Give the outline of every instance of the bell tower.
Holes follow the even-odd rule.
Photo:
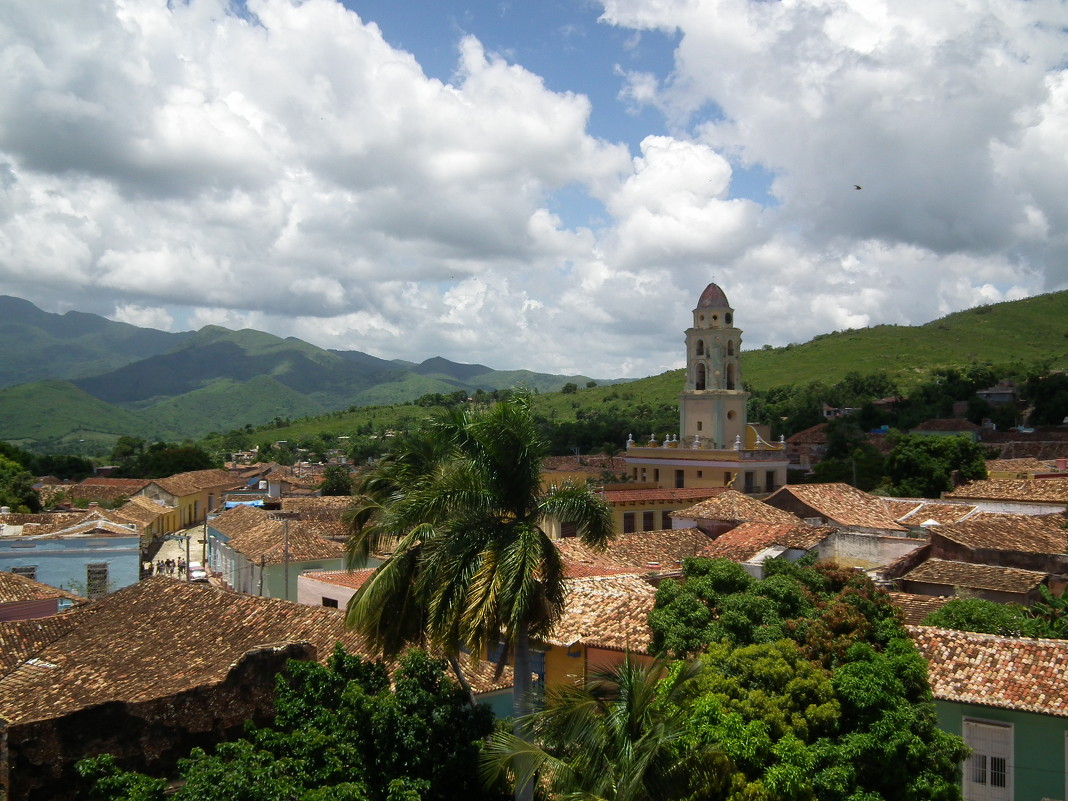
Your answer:
[[[718,449],[732,449],[740,436],[744,448],[746,431],[746,402],[750,394],[743,391],[740,368],[741,330],[734,326],[734,314],[722,289],[716,283],[710,283],[702,293],[693,312],[693,326],[685,331],[687,362],[685,387],[679,397],[680,415],[680,439],[689,444],[698,439],[707,447]]]

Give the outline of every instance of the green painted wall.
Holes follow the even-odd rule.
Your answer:
[[[964,718],[1013,724],[1013,758],[1014,762],[1013,785],[1015,801],[1041,801],[1045,799],[1065,800],[1066,796],[1066,772],[1065,755],[1068,718],[941,701],[935,701],[938,724],[941,730],[961,736]]]

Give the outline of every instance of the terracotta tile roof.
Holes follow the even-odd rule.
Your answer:
[[[25,537],[39,537],[48,538],[90,536],[120,536],[127,537],[139,535],[140,527],[137,523],[111,511],[100,509],[60,513],[48,513],[0,516],[0,524],[5,535],[18,534]]]
[[[627,470],[626,458],[618,456],[607,456],[603,454],[581,456],[559,456],[547,457],[542,460],[542,470],[548,472],[585,472],[599,474],[604,471],[619,475],[625,474]]]
[[[824,483],[820,484],[800,484],[783,486],[766,500],[770,506],[787,505],[791,497],[816,511],[818,515],[826,518],[828,522],[843,526],[900,531],[906,530],[893,520],[882,499],[859,490],[845,483]]]
[[[928,662],[928,673],[933,695],[937,700],[1022,711],[1068,718],[1068,695],[1065,691],[1065,677],[1068,673],[1068,640],[1058,640],[1013,638],[928,627],[911,627],[907,628],[918,649]]]
[[[771,506],[733,489],[727,489],[715,497],[704,500],[690,507],[672,512],[671,517],[699,520],[745,521],[758,521],[772,523],[796,524],[799,520],[796,515]]]
[[[963,521],[941,526],[934,532],[938,536],[970,548],[1004,550],[1046,554],[1064,554],[1068,549],[1068,529],[1064,528],[1065,519],[1063,514],[1035,515],[1024,515],[981,513]]]
[[[898,521],[920,508],[924,504],[925,500],[907,499],[883,498],[888,514],[893,518]]]
[[[344,558],[345,550],[341,544],[321,537],[313,529],[314,521],[310,524],[298,519],[284,520],[266,519],[258,525],[230,535],[228,546],[251,561],[268,565],[281,564],[285,561],[288,547],[288,561],[297,562]],[[286,529],[288,521],[288,544]]]
[[[629,503],[645,501],[673,501],[703,499],[716,496],[727,489],[722,487],[713,488],[659,488],[641,489],[603,490],[602,495],[608,503]]]
[[[685,528],[641,532],[618,536],[612,539],[603,552],[592,551],[575,538],[556,540],[555,544],[564,556],[569,568],[569,576],[590,575],[605,575],[625,572],[630,573],[657,574],[681,571],[681,562],[684,558],[696,555],[712,540],[698,528]]]
[[[368,654],[361,640],[344,626],[344,611],[300,605],[281,600],[230,593],[210,586],[154,577],[129,586],[96,601],[51,618],[20,623],[39,624],[35,632],[31,626],[0,623],[0,639],[6,652],[9,640],[19,651],[15,666],[0,679],[0,715],[15,723],[46,719],[111,701],[137,703],[219,683],[246,653],[267,645],[308,642],[315,646],[319,660],[325,660],[339,640],[351,653]],[[483,663],[470,679],[474,690],[483,691],[510,686],[510,674],[495,682],[492,678],[492,667]]]
[[[307,571],[301,574],[301,578],[305,578],[349,589],[359,589],[374,572],[376,568],[365,568],[352,571],[343,570],[337,571]]]
[[[68,592],[7,571],[0,571],[0,604],[63,598],[78,602],[85,600],[81,597]]]
[[[596,576],[567,579],[565,611],[547,641],[557,646],[566,646],[579,642],[598,647],[646,653],[651,642],[651,632],[648,626],[648,617],[655,600],[655,588],[633,573],[628,575]]]
[[[69,612],[42,618],[28,620],[0,622],[0,674],[5,675],[15,669],[45,646],[54,641],[68,631],[74,624],[74,618]],[[0,707],[0,715],[4,714]]]
[[[914,504],[913,508],[895,517],[896,521],[907,526],[918,526],[932,521],[936,524],[943,525],[957,522],[977,513],[977,507],[968,504],[935,502],[920,499],[900,500],[884,499],[889,513],[893,516],[907,504]]]
[[[208,525],[226,536],[231,537],[259,526],[269,518],[269,513],[260,508],[243,505],[239,505],[209,518]]]
[[[228,471],[220,469],[210,469],[176,474],[166,478],[155,479],[152,482],[170,494],[179,497],[190,495],[205,489],[218,487],[233,488],[243,485],[241,480],[231,475]]]
[[[786,439],[787,444],[826,444],[827,440],[827,423],[821,423],[797,433]]]
[[[983,430],[981,427],[965,419],[957,418],[945,418],[943,419],[931,419],[920,423],[911,430],[916,431],[953,431],[970,432]]]
[[[1019,457],[1021,458],[993,459],[986,460],[986,466],[988,473],[1001,472],[1011,472],[1016,473],[1036,471],[1043,471],[1049,469],[1048,464],[1032,456]]]
[[[798,522],[794,524],[786,524],[755,522],[746,522],[722,534],[700,552],[700,556],[710,558],[724,558],[739,562],[747,561],[766,549],[775,546],[780,546],[791,549],[808,550],[815,547],[820,542],[838,531],[834,526],[814,526]]]
[[[1068,504],[1068,478],[1055,478],[1051,479],[989,479],[973,481],[943,496],[948,499],[1008,501]]]
[[[302,519],[321,518],[339,520],[342,513],[351,505],[353,500],[352,496],[313,496],[309,497],[288,497],[280,499],[282,511],[299,513]]]
[[[902,612],[904,621],[907,625],[919,625],[928,615],[944,606],[952,598],[948,596],[929,596],[900,592],[889,592],[890,602]]]
[[[114,511],[116,515],[135,522],[146,527],[152,525],[161,517],[174,510],[172,508],[164,506],[145,496],[138,495],[129,499],[125,504]]]
[[[80,482],[80,486],[93,486],[110,487],[122,489],[128,494],[132,494],[139,491],[152,482],[148,479],[128,478],[116,478],[96,476],[91,476],[84,479]]]
[[[72,505],[82,505],[94,502],[109,504],[113,503],[121,499],[130,497],[134,492],[126,488],[115,486],[88,484],[67,484],[48,487],[41,491],[42,502],[49,505],[54,505],[64,501]]]
[[[1021,594],[1025,594],[1044,582],[1048,574],[1034,571],[938,559],[933,558],[927,560],[902,577],[901,580],[912,581],[982,590]]]

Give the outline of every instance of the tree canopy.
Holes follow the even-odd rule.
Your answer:
[[[326,666],[311,662],[291,662],[285,675],[279,677],[275,722],[270,727],[248,725],[243,739],[219,745],[212,754],[196,748],[179,766],[181,786],[173,795],[165,795],[166,780],[122,770],[111,755],[81,761],[77,769],[93,787],[93,797],[105,801],[162,801],[166,797],[181,801],[426,801],[461,801],[499,798],[501,794],[485,789],[477,774],[481,743],[494,727],[489,708],[469,705],[466,693],[447,678],[440,663],[415,650],[403,656],[392,685],[384,667],[347,654],[338,647]]]
[[[656,651],[699,658],[706,667],[698,681],[699,691],[687,721],[687,735],[678,742],[680,753],[717,745],[727,757],[725,773],[702,797],[727,801],[819,801],[959,799],[958,767],[967,752],[960,738],[938,730],[924,662],[906,635],[888,597],[859,572],[821,564],[809,567],[772,559],[764,564],[769,577],[756,581],[738,565],[724,560],[686,559],[683,582],[663,581],[650,619]]]

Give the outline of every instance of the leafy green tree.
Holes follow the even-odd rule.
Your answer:
[[[1028,629],[1029,618],[1024,608],[1016,604],[1003,604],[978,598],[953,598],[939,609],[927,615],[923,622],[927,625],[957,630],[993,634],[1004,636],[1021,636]]]
[[[1039,588],[1041,599],[1029,607],[1011,603],[1000,603],[978,598],[953,598],[924,619],[924,625],[936,626],[950,629],[1015,637],[1036,637],[1056,639],[1068,639],[1068,597],[1055,595],[1044,585]]]
[[[547,447],[539,432],[526,395],[518,394],[483,411],[453,409],[430,418],[418,433],[397,439],[396,446],[360,486],[356,503],[346,518],[352,527],[350,553],[353,564],[363,563],[370,553],[388,549],[393,553],[352,597],[347,620],[388,656],[406,643],[426,641],[441,649],[454,663],[465,650],[476,658],[502,641],[512,652],[515,666],[514,705],[518,718],[525,710],[530,687],[530,638],[547,634],[564,609],[563,567],[558,551],[541,526],[547,517],[574,522],[584,543],[600,548],[612,532],[611,515],[607,505],[585,486],[542,487],[541,461]]]
[[[700,673],[700,664],[678,662],[670,667],[663,660],[645,664],[629,656],[620,664],[593,672],[583,685],[556,684],[547,688],[543,707],[522,719],[530,739],[522,739],[502,731],[495,732],[485,751],[483,775],[495,782],[507,771],[515,776],[517,784],[533,783],[541,775],[553,797],[610,801],[668,801],[686,798],[715,784],[725,764],[714,742],[697,748],[677,749],[677,742],[686,731],[689,698],[694,680]]]
[[[561,394],[574,394],[578,392],[578,387],[576,383],[570,382],[566,382],[560,390]]]
[[[902,497],[915,497],[938,498],[944,492],[952,490],[955,485],[954,477],[958,476],[963,481],[987,478],[985,463],[986,451],[982,445],[964,436],[895,435],[892,449],[886,460],[886,473],[890,483],[888,489],[891,494]]]
[[[325,496],[344,496],[352,494],[353,482],[350,470],[346,465],[328,465],[323,472],[323,481],[320,488],[320,495]]]
[[[961,739],[938,731],[924,661],[911,645],[888,598],[862,574],[825,564],[801,565],[773,559],[764,564],[769,577],[758,582],[727,561],[694,559],[684,561],[684,582],[662,582],[650,620],[656,649],[696,655],[708,666],[699,680],[700,690],[679,746],[681,753],[716,744],[727,755],[729,768],[724,784],[709,787],[700,797],[728,801],[815,801],[959,799],[958,765],[968,752]]]
[[[1068,419],[1068,375],[1061,373],[1031,377],[1024,385],[1026,396],[1033,408],[1028,420],[1033,425],[1059,425]]]
[[[244,739],[219,745],[211,755],[197,748],[178,767],[183,784],[173,795],[165,796],[166,781],[121,770],[112,756],[82,760],[77,769],[94,787],[94,797],[106,801],[162,801],[166,796],[181,801],[290,801],[459,801],[496,798],[495,792],[484,790],[477,774],[482,741],[494,727],[489,708],[469,705],[465,692],[446,678],[440,663],[415,650],[403,656],[392,687],[384,667],[344,653],[339,646],[325,667],[313,662],[291,662],[284,677],[279,678],[275,721],[270,727],[247,726]]]
[[[43,508],[37,491],[33,488],[34,477],[18,463],[4,456],[0,456],[0,505],[8,507],[17,512],[39,512]]]

